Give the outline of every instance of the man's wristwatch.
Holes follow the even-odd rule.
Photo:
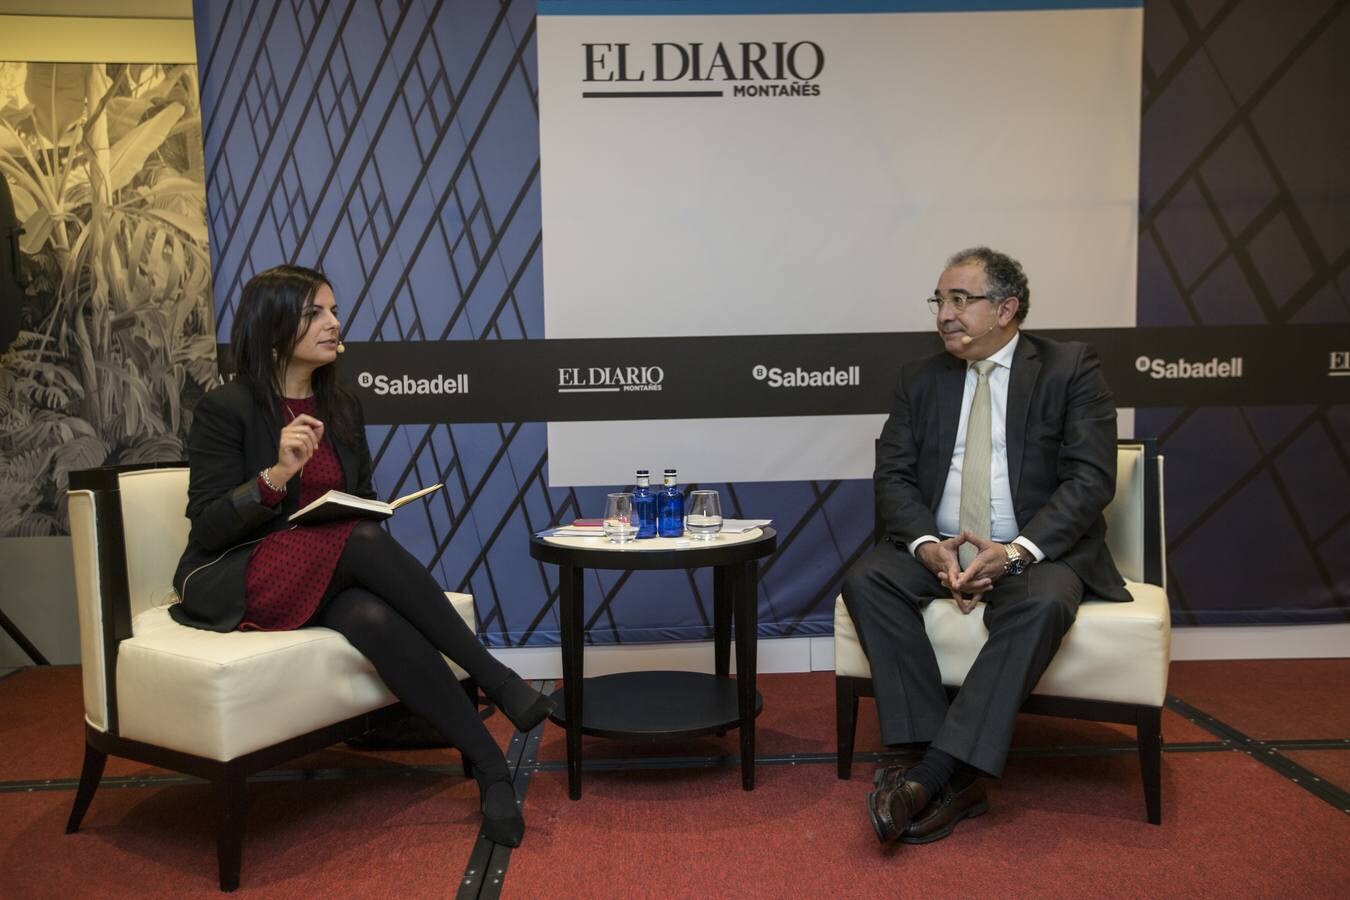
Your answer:
[[[1011,542],[1004,545],[1007,558],[1004,568],[1004,575],[1018,575],[1024,572],[1030,564],[1029,560],[1023,557],[1019,551],[1019,545]]]

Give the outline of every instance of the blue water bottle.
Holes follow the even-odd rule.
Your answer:
[[[684,495],[676,485],[676,469],[667,467],[664,471],[664,486],[657,496],[658,520],[658,529],[660,537],[682,537],[684,532]]]
[[[650,491],[650,478],[648,469],[637,469],[635,476],[635,488],[633,492],[633,509],[638,526],[637,539],[656,538],[658,529],[657,497]]]

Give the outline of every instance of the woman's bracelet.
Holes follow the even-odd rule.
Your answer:
[[[273,483],[268,474],[269,467],[263,469],[260,473],[260,477],[267,488],[276,493],[286,493],[288,487],[283,483],[280,487]]]

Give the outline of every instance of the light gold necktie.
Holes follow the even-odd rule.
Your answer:
[[[964,448],[959,514],[959,527],[987,540],[991,533],[991,490],[992,418],[988,377],[997,364],[987,359],[972,364],[978,376],[967,424]],[[966,568],[979,551],[972,544],[964,543],[959,547],[958,556],[961,566]]]

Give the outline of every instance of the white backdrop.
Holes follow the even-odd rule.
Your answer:
[[[987,12],[748,15],[540,15],[538,31],[546,337],[552,338],[812,334],[930,330],[933,321],[924,304],[949,253],[971,244],[988,244],[1021,258],[1032,281],[1031,327],[1105,327],[1134,325],[1142,10],[1129,8]],[[682,482],[869,478],[880,416],[805,417],[549,424],[550,484],[618,484],[637,463],[679,466]],[[733,82],[651,83],[654,42],[703,43],[705,56],[720,41],[737,61],[740,42],[812,41],[825,53],[816,97],[732,97]],[[644,68],[647,82],[585,83],[585,43],[628,44],[629,74]],[[726,97],[585,99],[582,91],[672,89],[724,89]]]

